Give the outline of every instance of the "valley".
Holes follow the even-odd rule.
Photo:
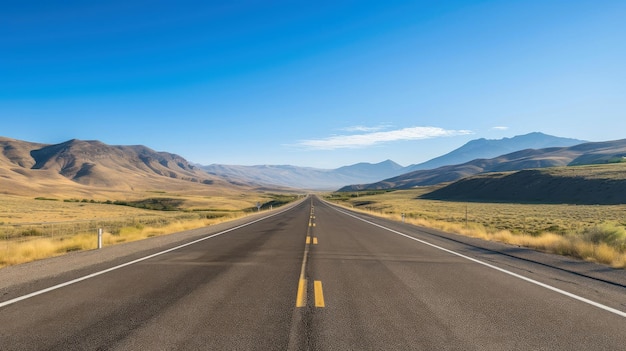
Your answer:
[[[95,247],[94,233],[104,226],[106,246],[207,226],[245,216],[256,211],[258,203],[265,210],[291,202],[313,189],[355,180],[373,180],[419,168],[419,164],[403,167],[389,160],[377,164],[361,163],[329,170],[288,166],[199,166],[171,153],[154,151],[144,146],[112,146],[96,141],[72,140],[51,146],[0,137],[0,158],[0,240],[4,241],[4,250],[0,250],[0,265],[10,265]],[[528,247],[619,267],[625,267],[626,235],[626,196],[625,163],[621,163],[626,148],[624,140],[568,146],[577,140],[532,133],[528,135],[499,140],[475,140],[452,152],[426,164],[490,155],[499,150],[531,146],[551,146],[543,149],[525,149],[492,158],[478,158],[462,164],[409,172],[368,185],[349,185],[326,197],[340,204],[399,220],[404,220],[417,225]]]

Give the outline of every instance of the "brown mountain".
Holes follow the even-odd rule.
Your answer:
[[[111,146],[98,141],[71,140],[60,144],[48,145],[23,141],[0,137],[0,191],[6,194],[26,195],[43,194],[89,194],[115,191],[122,192],[147,190],[180,191],[219,193],[247,188],[246,185],[230,183],[219,177],[208,174],[177,155],[164,152],[158,152],[144,146]]]
[[[478,159],[458,165],[446,166],[430,170],[421,170],[412,172],[371,184],[352,185],[344,187],[340,191],[374,190],[385,189],[406,189],[418,186],[424,186],[455,181],[473,175],[486,172],[493,172],[514,171],[533,168],[539,168],[589,164],[599,164],[622,161],[626,155],[626,139],[615,141],[585,143],[569,147],[559,147],[540,149],[528,149],[489,159]]]

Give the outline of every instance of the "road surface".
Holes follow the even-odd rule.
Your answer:
[[[292,208],[273,212],[253,222],[216,233],[207,228],[206,233],[180,247],[163,247],[149,256],[121,259],[15,287],[0,297],[0,350],[538,350],[617,350],[626,348],[626,277],[622,271],[610,271],[611,280],[593,279],[526,258],[521,259],[489,249],[489,244],[475,245],[435,231],[355,214],[310,197]]]

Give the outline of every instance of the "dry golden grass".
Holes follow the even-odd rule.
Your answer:
[[[118,219],[122,217],[133,217],[137,218],[148,217],[167,217],[180,215],[176,212],[157,212],[138,208],[100,203],[79,202],[84,199],[70,198],[59,198],[45,197],[39,199],[7,195],[0,195],[0,225],[11,225],[27,223],[60,222],[66,221]],[[257,201],[264,202],[269,201],[273,196],[258,193],[242,194],[230,197],[224,196],[205,196],[183,195],[160,191],[154,192],[142,193],[143,198],[173,198],[181,201],[183,209],[189,211],[205,210],[210,211],[236,211],[254,207]],[[101,199],[97,201],[104,201],[110,199]],[[119,200],[117,197],[109,200]]]
[[[376,215],[400,221],[404,212],[408,223],[473,237],[527,247],[547,252],[565,255],[609,265],[618,268],[626,268],[626,205],[588,206],[493,203],[478,203],[450,202],[420,199],[417,197],[429,190],[425,188],[390,192],[373,192],[357,194],[329,194],[328,199],[339,204]]]
[[[138,216],[153,215],[149,211],[127,207],[93,203],[65,202],[58,198],[53,200],[37,200],[30,198],[15,196],[0,195],[0,224],[14,224],[69,221],[80,220],[115,218],[131,216]]]
[[[180,199],[184,210],[180,211],[157,211],[117,205],[82,202],[65,202],[60,199],[52,200],[39,200],[14,196],[0,195],[0,267],[61,255],[68,252],[93,249],[97,246],[97,228],[104,228],[103,246],[139,240],[150,237],[169,234],[216,224],[250,214],[244,210],[255,207],[257,201],[263,203],[277,199],[273,195],[256,193],[242,194],[232,198],[169,194],[165,192],[156,192],[148,195]]]
[[[40,259],[62,255],[68,252],[93,249],[97,248],[97,236],[93,233],[83,233],[74,235],[66,236],[36,238],[24,241],[14,240],[7,240],[3,243],[0,242],[0,267],[28,262]],[[161,235],[165,235],[177,232],[204,227],[222,222],[226,220],[244,216],[243,212],[237,215],[233,214],[227,218],[189,220],[185,221],[176,221],[160,227],[145,227],[140,225],[120,228],[116,234],[107,231],[103,233],[103,246],[108,246],[126,242],[130,242]]]

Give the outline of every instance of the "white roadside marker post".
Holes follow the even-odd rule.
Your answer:
[[[103,230],[104,229],[100,228],[98,230],[98,249],[101,249],[102,247],[102,238]]]

